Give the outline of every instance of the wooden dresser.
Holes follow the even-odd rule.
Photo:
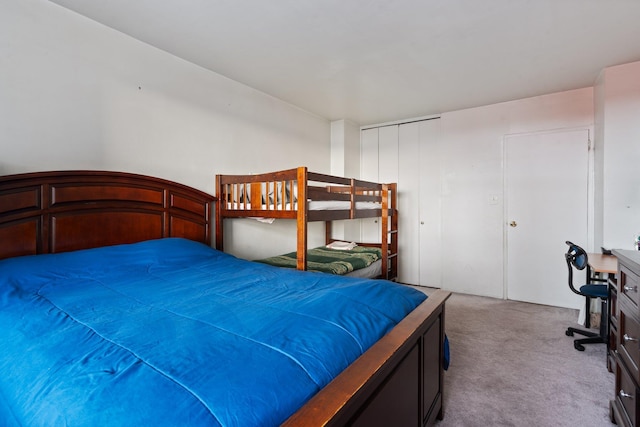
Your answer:
[[[611,402],[611,419],[620,426],[640,426],[640,401],[638,397],[640,392],[640,307],[640,251],[624,250],[614,250],[613,254],[618,258],[617,291],[617,298],[615,310],[612,316],[617,322],[617,335],[613,354],[615,361],[614,367],[616,376],[615,387],[615,397]]]

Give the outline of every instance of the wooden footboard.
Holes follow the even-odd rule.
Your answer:
[[[443,419],[443,354],[445,319],[445,302],[451,293],[438,290],[335,379],[285,422],[283,426],[424,426],[433,424],[436,418]]]

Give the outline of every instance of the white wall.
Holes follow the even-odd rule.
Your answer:
[[[593,126],[593,88],[581,89],[442,114],[439,152],[442,178],[441,199],[442,265],[442,288],[459,292],[503,298],[504,231],[503,176],[503,139],[504,135],[570,128]],[[498,203],[489,199],[498,195]]]
[[[44,0],[3,0],[0,4],[0,175],[44,170],[67,169],[94,169],[117,170],[153,175],[187,184],[213,194],[216,173],[256,173],[305,165],[314,171],[328,173],[330,168],[330,122],[246,86],[182,60]],[[229,221],[229,238],[238,237],[226,249],[247,257],[262,255],[249,242],[257,242],[262,248],[267,238],[275,245],[295,249],[295,224],[269,226],[248,221],[251,225],[237,227],[249,220]]]
[[[480,107],[444,113],[440,116],[439,137],[432,141],[421,141],[421,161],[414,167],[434,169],[428,172],[429,179],[436,185],[422,192],[441,212],[428,218],[421,216],[420,221],[437,221],[430,225],[432,240],[427,247],[429,252],[438,256],[428,268],[432,273],[419,282],[453,291],[499,298],[504,298],[505,225],[503,193],[504,181],[504,160],[503,141],[505,136],[538,132],[580,128],[592,129],[594,118],[594,88],[581,89]],[[409,126],[418,119],[409,119],[401,127]],[[589,212],[590,224],[593,229],[593,212]],[[367,126],[366,133],[374,126]],[[399,218],[402,227],[402,211]]]
[[[628,64],[606,68],[600,75],[596,88],[598,94],[596,106],[596,117],[601,117],[598,133],[603,138],[597,146],[599,155],[597,158],[597,196],[602,202],[600,214],[597,223],[602,232],[602,244],[608,248],[634,249],[634,238],[640,231],[640,61]]]

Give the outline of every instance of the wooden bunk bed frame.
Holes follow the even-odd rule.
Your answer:
[[[298,168],[254,175],[216,175],[216,185],[218,198],[216,210],[216,248],[224,250],[223,222],[225,218],[263,217],[268,218],[295,219],[297,223],[297,270],[307,270],[307,250],[308,222],[317,221],[325,221],[325,240],[327,245],[332,242],[331,221],[367,218],[381,218],[381,233],[380,242],[357,243],[361,246],[380,247],[382,256],[381,278],[396,281],[398,269],[398,247],[397,188],[396,183],[384,184],[309,172],[305,166]],[[310,209],[310,203],[327,201],[343,202],[344,206],[339,209]],[[375,204],[376,208],[370,208]]]
[[[52,253],[134,242],[165,237],[180,237],[211,244],[211,207],[216,198],[202,192],[167,180],[120,172],[78,171],[62,171],[0,176],[0,259],[17,256]],[[446,299],[450,296],[448,292],[436,291],[432,295],[286,421],[285,426],[325,426],[428,425],[443,417],[443,355]]]

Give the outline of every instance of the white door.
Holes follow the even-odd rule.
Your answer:
[[[441,239],[441,169],[442,159],[440,151],[440,119],[432,119],[419,122],[420,145],[419,150],[420,167],[419,172],[420,191],[419,204],[419,251],[420,255],[419,262],[419,282],[420,286],[441,287],[442,244]]]
[[[378,178],[377,182],[386,183],[393,183],[398,181],[398,169],[399,165],[398,160],[399,153],[398,142],[398,125],[379,127],[378,152],[379,150],[379,163]]]
[[[399,219],[398,223],[399,233],[398,243],[399,247],[399,270],[398,277],[400,282],[424,286],[441,287],[440,188],[439,119],[430,119],[400,125],[398,140],[399,144],[398,201]]]
[[[569,240],[583,247],[587,244],[588,232],[588,161],[589,131],[585,129],[505,136],[505,175],[507,254],[507,299],[571,308],[579,308],[583,302],[582,298],[570,291],[567,282],[567,269],[564,254],[568,248],[564,241]]]
[[[361,179],[368,181],[387,183],[398,182],[398,125],[391,125],[378,128],[366,129],[361,132]],[[381,235],[381,225],[378,218],[361,219],[361,226],[362,242],[380,243]]]
[[[398,280],[403,283],[415,285],[420,285],[420,228],[419,219],[420,185],[419,176],[420,166],[420,126],[418,121],[401,125],[399,131],[399,154],[398,206]]]
[[[361,161],[360,168],[361,179],[378,182],[378,164],[379,160],[378,149],[378,135],[379,131],[378,128],[373,128],[369,129],[361,130],[360,153],[360,157]]]
[[[379,128],[366,129],[361,131],[361,172],[360,176],[362,180],[369,181],[378,182],[379,170]],[[360,220],[361,232],[360,242],[376,242],[380,235],[380,227],[377,220],[370,218]]]

